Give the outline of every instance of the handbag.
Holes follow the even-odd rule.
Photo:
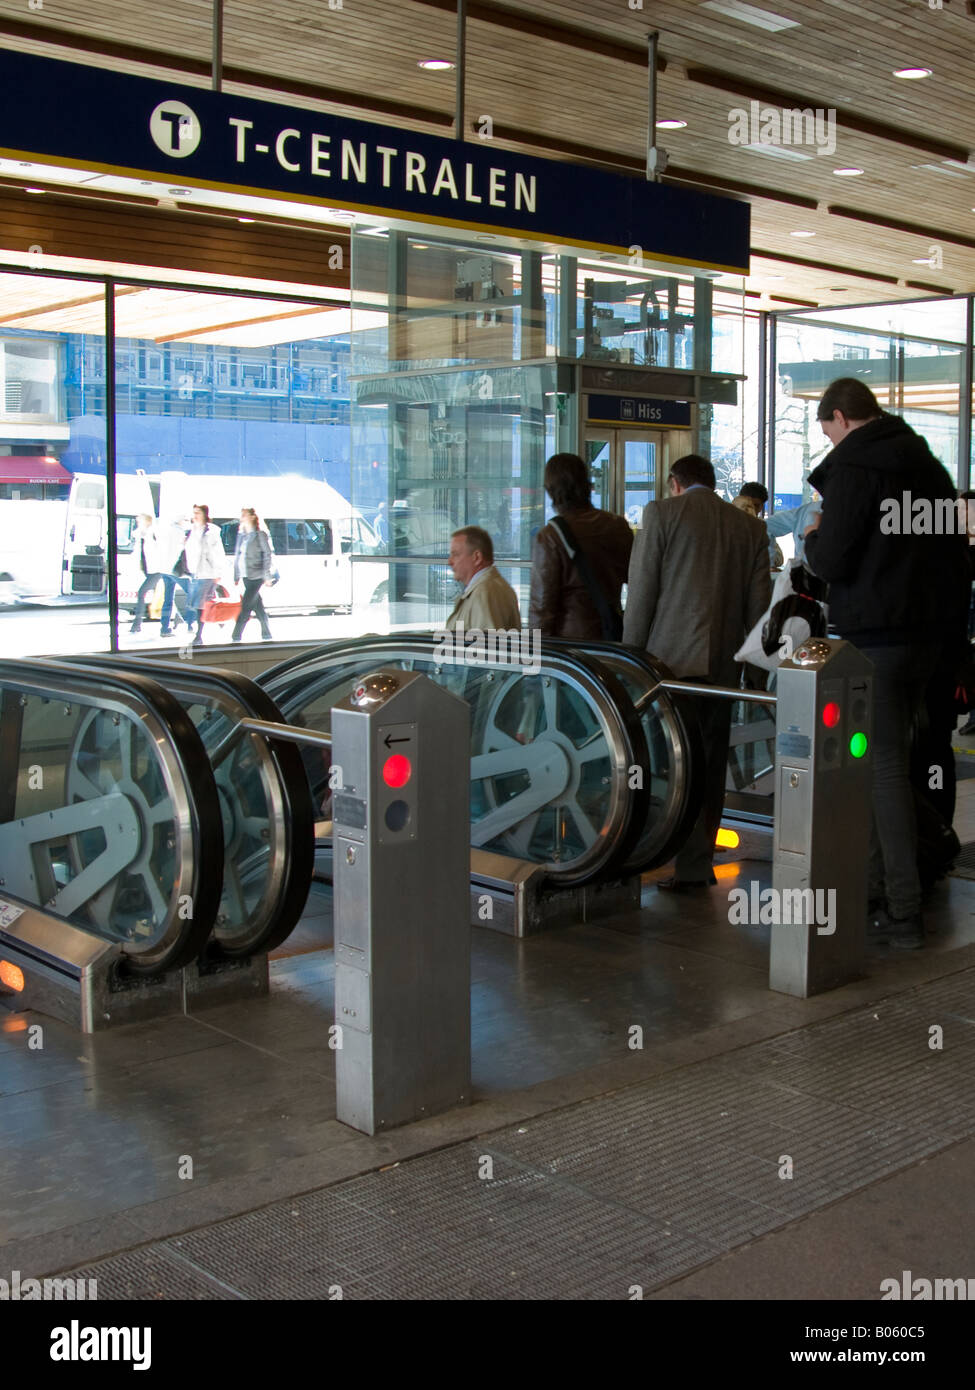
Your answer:
[[[201,622],[206,623],[221,623],[238,617],[241,609],[241,599],[232,599],[228,591],[223,585],[218,583],[215,587],[212,597],[204,602],[201,609]]]
[[[574,564],[587,589],[600,621],[603,640],[620,642],[623,634],[623,615],[618,605],[613,604],[595,579],[584,554],[567,522],[560,516],[555,516],[551,523],[560,537],[570,559]]]
[[[825,636],[827,631],[826,586],[798,560],[792,559],[776,578],[770,606],[752,629],[742,646],[735,654],[735,659],[773,672],[800,645],[810,637]]]

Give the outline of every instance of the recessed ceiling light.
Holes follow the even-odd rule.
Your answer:
[[[186,188],[177,187],[167,189],[167,193],[171,196],[186,196],[190,194],[191,190]]]
[[[795,230],[790,233],[793,237],[802,238],[810,238],[816,236],[815,232],[807,230]]]
[[[909,80],[918,80],[933,75],[933,70],[927,68],[917,67],[910,67],[893,71],[894,77]]]
[[[25,168],[33,168],[33,163],[29,161],[21,161],[18,163],[18,167]]]
[[[922,258],[917,258],[913,259],[912,263],[932,267],[932,259],[929,257],[924,257]]]
[[[237,219],[239,223],[252,223],[256,220],[254,218],[245,216],[239,216]]]
[[[427,71],[443,71],[453,69],[455,66],[454,62],[444,59],[429,59],[418,61],[418,67]]]
[[[835,176],[858,176],[864,173],[863,169],[855,167],[843,167],[832,170]]]
[[[655,122],[656,128],[664,130],[674,130],[686,128],[687,122],[682,120],[674,119],[662,119]]]
[[[41,188],[37,187],[27,187],[23,190],[29,194],[44,194],[45,190]]]
[[[776,32],[792,27],[799,27],[798,22],[745,3],[740,0],[704,0],[701,7],[733,18],[771,32]]]

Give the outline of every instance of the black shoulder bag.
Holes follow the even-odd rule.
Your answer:
[[[560,516],[555,516],[551,523],[559,535],[570,559],[575,565],[593,603],[600,621],[603,640],[621,642],[623,631],[623,616],[619,608],[611,602],[594,577],[583,552],[567,522]]]

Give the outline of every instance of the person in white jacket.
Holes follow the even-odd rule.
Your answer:
[[[139,585],[136,595],[136,603],[130,630],[133,634],[140,632],[147,599],[154,592],[162,573],[159,551],[153,515],[143,513],[138,515],[133,548],[133,559],[138,568]]]
[[[184,547],[187,568],[191,580],[186,619],[188,626],[198,622],[193,645],[201,645],[203,628],[202,607],[213,594],[217,579],[221,577],[227,561],[219,528],[210,522],[208,506],[200,504],[193,507],[193,523]]]

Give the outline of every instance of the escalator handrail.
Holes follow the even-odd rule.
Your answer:
[[[588,855],[578,856],[563,873],[549,869],[550,879],[572,885],[609,879],[618,874],[642,834],[649,806],[650,786],[630,789],[626,775],[628,767],[646,765],[649,757],[641,721],[621,683],[595,660],[573,649],[556,648],[543,640],[541,647],[543,672],[547,654],[549,666],[560,674],[569,676],[591,696],[599,694],[610,713],[607,723],[616,720],[618,734],[622,735],[623,757],[616,757],[617,773],[622,775],[621,785],[615,787],[618,822],[612,842],[594,868],[579,870],[578,863]],[[394,650],[403,657],[418,656],[433,660],[438,636],[428,631],[371,636],[330,642],[292,658],[260,674],[259,682],[276,694],[287,716],[289,700],[282,694],[282,686],[299,695],[319,675],[324,675],[332,666],[355,659],[382,666],[382,657]],[[522,668],[518,661],[491,661],[484,664],[488,669],[515,671]]]
[[[281,740],[264,740],[277,779],[282,802],[286,841],[281,868],[282,882],[273,913],[264,928],[249,937],[246,946],[236,950],[221,942],[220,951],[232,959],[272,950],[288,937],[303,914],[314,871],[315,839],[315,819],[303,763],[296,745]],[[263,687],[243,674],[193,663],[119,654],[100,654],[67,658],[70,663],[138,674],[142,670],[161,681],[167,679],[174,694],[180,687],[215,691],[241,708],[244,716],[279,724],[287,722],[277,704]]]
[[[192,912],[176,917],[183,924],[170,946],[148,964],[127,943],[119,943],[130,973],[141,975],[163,974],[191,963],[203,949],[216,921],[223,879],[223,843],[217,787],[198,732],[181,705],[161,684],[141,675],[123,675],[49,658],[0,658],[0,686],[54,701],[75,699],[94,708],[104,707],[106,690],[113,692],[128,713],[153,724],[153,741],[166,744],[175,773],[170,790],[178,814],[190,825],[192,878],[188,888]]]

